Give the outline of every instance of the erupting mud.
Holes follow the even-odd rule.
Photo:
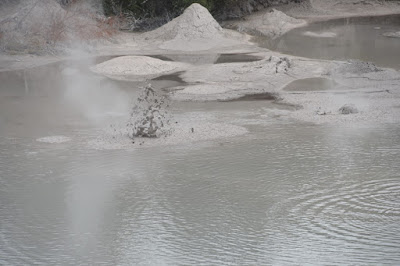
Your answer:
[[[170,135],[172,131],[171,124],[171,116],[167,109],[169,106],[169,102],[166,97],[157,94],[150,84],[143,88],[141,94],[136,101],[132,108],[130,120],[127,125],[129,137],[133,139],[137,137],[155,138]]]

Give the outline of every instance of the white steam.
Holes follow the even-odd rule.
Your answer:
[[[65,87],[65,100],[74,110],[79,112],[90,122],[97,124],[101,123],[105,125],[111,119],[118,117],[122,117],[126,119],[128,115],[130,104],[130,97],[128,93],[119,88],[115,83],[110,82],[107,78],[94,75],[90,72],[89,68],[93,63],[93,59],[84,55],[83,51],[75,50],[75,57],[77,58],[75,66],[74,63],[62,72],[63,80]]]

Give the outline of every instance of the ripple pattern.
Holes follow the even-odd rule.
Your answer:
[[[386,255],[400,260],[400,217],[400,178],[394,178],[374,180],[357,183],[346,181],[339,182],[328,187],[322,188],[312,187],[300,192],[277,207],[281,213],[285,213],[289,221],[296,221],[295,234],[306,235],[316,241],[331,241],[333,246],[337,243],[345,244],[349,247],[356,247],[368,257],[368,251],[375,253],[384,250]]]

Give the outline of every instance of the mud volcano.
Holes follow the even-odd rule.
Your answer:
[[[169,127],[170,123],[170,115],[167,109],[169,106],[169,101],[163,96],[157,94],[150,84],[143,88],[142,89],[142,93],[138,98],[132,109],[129,122],[127,123],[128,131],[128,136],[133,139],[136,137],[155,138],[168,135],[171,133],[172,129]]]

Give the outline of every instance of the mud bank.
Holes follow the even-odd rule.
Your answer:
[[[397,1],[362,0],[361,0],[311,0],[298,4],[291,3],[288,5],[283,5],[277,8],[278,9],[290,16],[303,19],[309,22],[320,21],[339,18],[370,16],[380,16],[400,13],[400,3]]]

